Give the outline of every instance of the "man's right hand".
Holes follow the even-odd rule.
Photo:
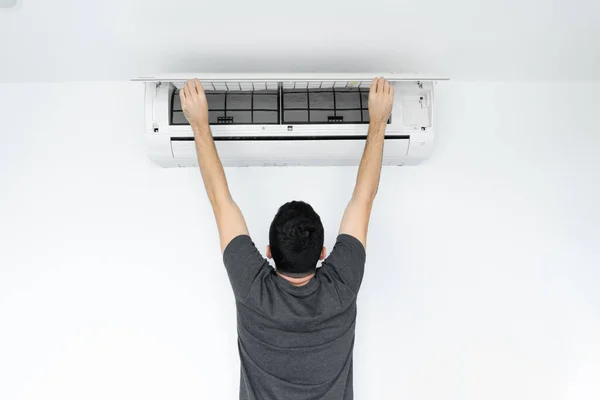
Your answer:
[[[373,79],[370,89],[368,100],[368,105],[370,121],[372,123],[387,123],[388,120],[391,114],[394,96],[394,90],[390,83],[382,77]]]

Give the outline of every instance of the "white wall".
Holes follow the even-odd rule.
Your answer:
[[[423,166],[385,169],[371,224],[367,270],[360,297],[355,360],[356,399],[467,400],[596,399],[600,397],[600,174],[599,84],[506,84],[453,82],[438,85],[439,141],[433,158]],[[233,297],[220,259],[215,224],[196,169],[158,169],[147,161],[142,142],[142,86],[129,83],[80,83],[72,84],[0,84],[0,400],[45,399],[236,399],[239,377]],[[227,169],[230,185],[259,247],[266,246],[268,225],[280,203],[300,198],[313,204],[324,220],[327,246],[332,246],[340,216],[352,189],[355,168]]]
[[[17,12],[0,12],[0,82],[16,81],[109,80],[127,80],[138,75],[181,72],[244,72],[257,71],[284,72],[332,72],[383,71],[428,73],[445,75],[453,79],[479,80],[502,80],[600,79],[600,2],[596,0],[490,0],[304,0],[300,2],[284,2],[277,0],[236,0],[214,1],[182,0],[108,0],[97,1],[63,0],[25,0]]]

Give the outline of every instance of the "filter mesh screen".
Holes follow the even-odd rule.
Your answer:
[[[287,89],[283,85],[275,90],[205,90],[209,108],[209,123],[217,125],[222,124],[242,124],[246,125],[283,124],[369,124],[368,101],[368,87],[325,87],[313,88],[308,87],[301,89]],[[171,101],[170,120],[172,125],[189,125],[183,113],[178,90],[174,90]]]
[[[280,94],[278,90],[242,91],[206,91],[206,95],[209,109],[209,124],[242,124],[246,125],[258,124],[262,125],[267,124],[279,124],[279,98]],[[173,94],[172,102],[171,119],[171,125],[189,125],[183,113],[178,89]]]
[[[283,114],[282,123],[307,124],[339,123],[346,124],[355,124],[368,123],[368,89],[352,88],[313,88],[309,88],[301,90],[283,88],[282,93]]]

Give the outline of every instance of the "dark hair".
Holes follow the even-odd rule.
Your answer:
[[[269,234],[271,253],[278,272],[291,277],[302,277],[314,272],[321,253],[324,241],[324,229],[319,216],[309,204],[301,201],[291,201],[280,207],[271,224]]]

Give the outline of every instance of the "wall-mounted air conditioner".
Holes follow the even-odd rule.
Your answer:
[[[136,78],[146,84],[145,104],[146,136],[149,154],[152,160],[162,167],[188,167],[197,166],[193,132],[182,111],[178,92],[187,79],[198,78],[205,89],[209,106],[209,121],[219,155],[224,166],[357,165],[363,152],[369,122],[368,105],[369,86],[373,77],[382,75],[393,84],[395,89],[394,108],[386,130],[383,165],[414,165],[429,157],[433,148],[434,130],[433,121],[434,83],[442,78],[423,77],[416,75],[384,73],[376,74],[190,74]]]

